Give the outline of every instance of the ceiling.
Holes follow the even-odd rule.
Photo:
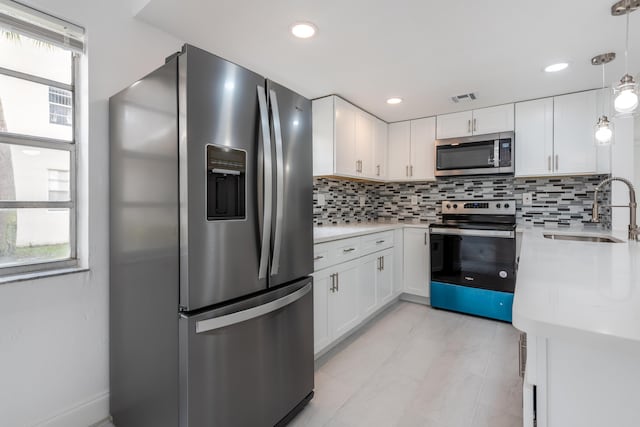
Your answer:
[[[489,0],[485,1],[469,0],[450,1],[416,0],[391,1],[367,0],[136,0],[141,3],[134,13],[136,17],[181,39],[258,72],[310,98],[337,94],[386,121],[391,122],[594,88],[601,86],[601,68],[590,65],[590,57],[613,50],[619,57],[607,66],[607,85],[618,80],[624,72],[625,17],[610,16],[611,0]],[[320,29],[314,39],[294,39],[289,28],[296,21],[311,21]],[[640,40],[640,11],[630,15],[630,40]],[[635,76],[640,70],[640,44],[631,47],[630,69]],[[568,70],[553,74],[542,72],[544,66],[561,61],[570,62]],[[452,103],[450,96],[476,91],[478,99],[469,103]],[[401,105],[388,105],[385,101],[394,95],[405,99]]]

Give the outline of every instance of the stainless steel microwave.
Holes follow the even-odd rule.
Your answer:
[[[503,174],[513,174],[515,161],[514,156],[514,132],[504,132],[502,133],[490,134],[459,138],[453,138],[437,140],[435,144],[436,154],[435,177],[466,175]]]

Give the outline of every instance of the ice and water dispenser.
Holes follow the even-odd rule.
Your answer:
[[[230,220],[245,219],[246,198],[245,191],[246,167],[246,151],[213,145],[207,145],[207,220]]]

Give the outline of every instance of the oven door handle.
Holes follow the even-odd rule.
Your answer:
[[[495,230],[473,229],[440,228],[434,227],[430,230],[431,234],[467,236],[482,237],[515,238],[515,232],[506,230]]]

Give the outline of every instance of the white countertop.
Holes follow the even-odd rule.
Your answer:
[[[313,232],[314,234],[314,243],[320,243],[374,233],[408,227],[417,227],[428,228],[430,223],[424,222],[400,222],[378,221],[367,222],[350,224],[328,225],[314,226]]]
[[[575,338],[592,342],[599,338],[625,340],[640,344],[640,243],[627,240],[626,231],[612,232],[534,228],[518,228],[523,234],[513,311],[513,325],[522,331],[541,337]],[[557,234],[610,235],[622,239],[625,243],[603,243],[553,240],[544,238],[542,234],[551,232]]]

